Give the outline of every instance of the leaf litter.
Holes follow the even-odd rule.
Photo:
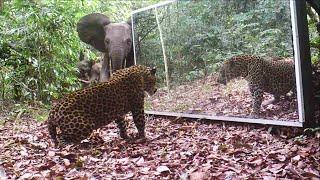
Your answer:
[[[218,116],[243,117],[249,117],[252,110],[252,99],[249,91],[248,84],[244,79],[238,79],[230,81],[226,86],[216,82],[217,76],[214,74],[191,82],[187,82],[181,85],[173,86],[168,95],[166,88],[160,88],[156,94],[147,99],[146,104],[147,110],[159,111],[174,112],[193,114],[202,114]],[[272,94],[264,93],[264,100],[262,104],[260,118],[272,120],[298,121],[298,113],[297,100],[293,95],[289,96],[281,97],[280,101],[273,104],[268,104],[273,98]]]
[[[320,155],[319,138],[312,136],[296,137],[295,131],[288,131],[293,134],[270,134],[267,126],[202,121],[193,121],[189,119],[179,119],[148,116],[146,124],[147,141],[126,141],[117,136],[118,131],[115,123],[110,124],[95,133],[99,135],[104,139],[104,143],[93,147],[76,145],[58,149],[53,146],[47,132],[46,122],[39,122],[23,115],[19,124],[9,120],[1,126],[0,137],[0,179],[43,179],[47,178],[66,179],[250,179],[277,179],[281,178],[292,179],[320,179]],[[131,122],[128,133],[132,135],[137,131]]]

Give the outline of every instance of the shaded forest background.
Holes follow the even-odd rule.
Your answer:
[[[197,79],[205,77],[209,74],[216,72],[221,62],[235,55],[246,54],[252,54],[270,58],[277,57],[287,58],[293,57],[292,33],[290,13],[290,5],[289,1],[279,1],[275,0],[261,1],[225,1],[180,1],[158,8],[158,12],[165,46],[166,55],[168,60],[169,76],[172,86]],[[156,22],[155,9],[134,14],[136,37],[141,37],[139,42],[135,41],[138,46],[138,62],[146,65],[159,67],[158,75],[163,82],[165,78],[162,48],[160,43],[159,32]]]
[[[0,16],[0,38],[0,100],[27,101],[40,101],[46,103],[80,87],[77,77],[76,65],[79,60],[79,52],[83,50],[87,51],[90,58],[98,57],[99,53],[79,41],[76,31],[76,23],[82,16],[92,12],[102,12],[108,16],[114,21],[126,21],[129,17],[132,10],[160,2],[158,0],[146,1],[103,1],[99,0],[83,1],[49,1],[44,0],[40,1],[5,1]],[[289,31],[290,24],[287,18],[286,1],[243,1],[239,3],[235,1],[205,1],[198,3],[194,1],[178,3],[170,9],[164,8],[159,11],[160,17],[170,19],[170,23],[174,22],[173,15],[178,15],[186,21],[176,21],[174,28],[165,28],[166,35],[165,42],[169,51],[168,57],[177,61],[170,61],[171,72],[176,66],[189,73],[182,76],[192,80],[217,70],[217,62],[236,54],[245,53],[269,56],[290,57],[291,45],[285,43],[284,39],[292,38]],[[312,64],[319,62],[320,37],[317,33],[316,24],[319,20],[319,16],[310,8],[308,10],[310,37],[312,49]],[[146,54],[139,56],[143,62],[144,56],[153,57],[159,61],[163,61],[158,38],[151,31],[146,38],[149,44],[144,45],[151,47]],[[282,29],[278,27],[268,22],[276,22],[283,25]],[[235,37],[241,37],[242,41],[234,44]],[[168,20],[163,22],[162,27],[168,27]],[[218,10],[212,13],[212,8],[219,6]],[[273,9],[274,2],[279,8]],[[172,77],[181,75],[170,73]],[[260,27],[267,27],[262,32]],[[152,25],[156,21],[148,21]],[[263,37],[263,42],[258,38]],[[159,77],[165,77],[161,73]],[[157,32],[156,28],[152,31]],[[194,31],[197,28],[199,32]]]
[[[10,1],[5,1],[0,16],[0,75],[0,100],[31,101],[37,101],[48,102],[52,99],[56,99],[71,91],[80,88],[80,84],[77,79],[76,65],[79,60],[79,52],[83,50],[87,50],[89,57],[93,59],[101,54],[82,43],[81,43],[76,31],[76,24],[81,17],[92,12],[101,12],[108,16],[112,21],[117,22],[126,21],[130,16],[132,10],[150,5],[158,2],[158,0],[142,1],[104,1],[100,0],[82,1],[73,0],[67,1],[49,1],[45,0],[37,1],[23,1],[14,0]]]
[[[79,61],[79,51],[86,51],[91,60],[100,57],[100,53],[80,41],[76,32],[76,23],[82,16],[92,12],[102,12],[115,21],[123,21],[128,19],[132,10],[156,3],[160,0],[138,1],[82,0],[78,1],[74,0],[65,1],[59,0],[0,0],[0,157],[0,179],[111,179],[203,179],[207,177],[214,179],[273,179],[277,178],[296,179],[319,179],[320,175],[320,140],[319,127],[305,129],[302,135],[302,128],[266,126],[199,120],[192,121],[179,117],[174,118],[151,116],[146,116],[146,141],[128,141],[118,137],[118,126],[112,122],[94,133],[104,139],[104,144],[89,148],[74,146],[58,149],[51,143],[47,128],[48,108],[55,100],[72,91],[81,88],[81,84],[78,80],[76,65]],[[285,8],[272,9],[263,6],[274,2],[282,6],[285,1],[273,0],[214,0],[208,1],[184,1],[168,8],[159,9],[159,15],[165,35],[165,42],[168,50],[167,55],[171,60],[169,70],[171,78],[176,79],[180,77],[175,72],[182,72],[194,94],[188,94],[193,97],[187,100],[181,98],[182,102],[192,105],[191,101],[205,99],[221,111],[226,109],[215,105],[223,89],[216,85],[213,92],[208,88],[214,81],[203,84],[202,77],[217,70],[216,64],[230,56],[242,53],[257,53],[264,56],[290,57],[291,44],[281,44],[282,40],[290,37],[287,31],[289,25],[284,17],[280,17]],[[139,54],[140,61],[162,67],[163,58],[160,49],[159,37],[155,36],[157,29],[153,16],[149,16],[152,21],[143,23],[152,26],[151,30],[146,28],[147,36],[141,35],[139,41],[145,40],[139,48],[149,47],[144,54]],[[320,30],[319,15],[308,6],[308,16],[313,66],[318,68],[317,88],[320,88]],[[231,108],[248,104],[252,99],[247,95],[236,95],[224,100],[230,100]],[[136,131],[131,116],[125,116],[129,123],[128,134],[133,136]],[[283,19],[284,26],[276,29],[268,20]],[[281,103],[278,110],[273,108],[268,112],[277,113],[286,108]],[[229,22],[230,29],[224,28],[225,24],[219,24],[218,17],[222,23]],[[199,90],[208,92],[205,97],[199,97]],[[174,15],[178,15],[186,21],[175,21]],[[235,43],[233,37],[241,37],[243,42]],[[210,13],[214,5],[220,7],[217,12]],[[164,81],[164,73],[158,73],[160,80]],[[181,93],[188,93],[184,87],[180,85]],[[179,105],[176,95],[172,104]],[[246,113],[250,107],[246,107],[239,114]],[[168,27],[169,22],[175,24],[176,28]],[[266,41],[259,42],[258,37],[263,37]],[[231,13],[221,17],[220,12]],[[314,119],[320,119],[319,111]],[[194,31],[199,26],[200,33]],[[261,31],[262,25],[268,28]],[[239,101],[238,96],[242,102],[238,104],[234,103]],[[160,95],[160,88],[156,95]],[[148,61],[147,56],[153,59]]]

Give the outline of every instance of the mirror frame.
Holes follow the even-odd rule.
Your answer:
[[[179,113],[173,112],[151,111],[146,110],[145,113],[151,115],[178,117],[213,120],[220,121],[224,121],[248,123],[262,124],[273,125],[285,126],[300,127],[315,127],[314,114],[314,98],[312,90],[312,78],[311,59],[309,39],[309,34],[307,18],[306,4],[306,0],[290,0],[290,6],[292,30],[294,55],[295,67],[298,107],[299,121],[285,121],[275,120],[244,118],[237,117],[219,116],[197,114]],[[141,12],[159,8],[160,7],[168,5],[172,3],[177,2],[177,0],[170,0],[132,11],[131,15],[132,27],[133,44],[134,56],[134,61],[137,65],[135,44],[134,27],[134,15]]]

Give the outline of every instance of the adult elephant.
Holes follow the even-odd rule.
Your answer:
[[[132,39],[131,24],[123,22],[124,23],[112,23],[107,16],[99,13],[93,13],[85,16],[81,18],[77,24],[77,31],[80,39],[84,42],[91,45],[99,51],[104,53],[104,56],[101,61],[102,66],[100,76],[100,82],[104,82],[108,80],[110,76],[110,74],[122,68],[131,66],[134,64]]]

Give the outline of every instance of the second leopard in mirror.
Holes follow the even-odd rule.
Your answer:
[[[251,116],[255,118],[259,116],[260,112],[261,105],[263,100],[263,93],[265,92],[269,93],[273,95],[275,102],[279,100],[281,95],[286,95],[291,89],[295,94],[295,76],[294,63],[293,61],[277,60],[272,61],[266,60],[261,57],[252,55],[239,55],[231,58],[225,61],[220,68],[217,81],[222,84],[226,84],[231,80],[238,77],[244,77],[248,82],[249,88],[252,98],[252,104],[253,108]]]

